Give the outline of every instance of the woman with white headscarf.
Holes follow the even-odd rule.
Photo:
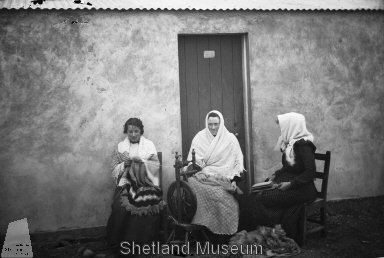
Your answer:
[[[251,194],[247,203],[248,212],[247,217],[249,230],[255,229],[258,225],[273,226],[280,223],[289,236],[296,240],[298,239],[299,221],[300,210],[304,202],[312,201],[316,198],[317,192],[314,183],[314,178],[316,170],[314,155],[316,148],[313,142],[313,135],[307,130],[304,115],[292,112],[277,116],[277,122],[280,128],[281,134],[275,147],[282,152],[282,168],[274,173],[269,179],[274,182],[275,189],[260,192]]]
[[[206,115],[206,127],[196,134],[192,142],[188,158],[190,161],[192,157],[192,149],[195,153],[196,163],[202,170],[188,180],[189,184],[196,194],[197,200],[197,210],[193,219],[192,223],[206,226],[212,233],[222,235],[231,235],[237,232],[238,227],[239,211],[238,203],[232,194],[240,191],[236,186],[236,182],[240,177],[244,169],[243,162],[243,155],[239,144],[235,135],[229,132],[225,126],[223,116],[219,111],[213,110]]]

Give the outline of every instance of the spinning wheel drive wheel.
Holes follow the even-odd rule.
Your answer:
[[[180,181],[180,193],[181,203],[180,208],[177,196],[177,182],[173,182],[170,186],[167,193],[167,200],[169,209],[171,214],[176,218],[178,217],[178,210],[182,211],[181,212],[181,223],[190,223],[192,220],[197,208],[197,200],[195,194],[188,184],[184,181]]]

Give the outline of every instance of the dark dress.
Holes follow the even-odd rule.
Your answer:
[[[123,186],[116,186],[112,207],[112,211],[107,223],[107,237],[108,243],[112,246],[118,246],[121,241],[132,242],[139,244],[150,244],[151,242],[159,240],[158,237],[160,223],[161,213],[165,206],[165,202],[162,199],[162,190],[153,184],[147,177],[143,178],[141,177],[146,174],[146,167],[142,162],[131,162],[131,164],[124,169],[128,183]],[[112,163],[112,168],[130,158],[126,154],[116,151]],[[120,175],[117,180],[118,183],[123,175]]]
[[[244,213],[242,225],[248,230],[254,230],[258,226],[273,226],[280,223],[289,237],[298,240],[299,225],[299,221],[302,207],[304,202],[310,202],[316,200],[317,191],[314,184],[314,178],[316,170],[314,155],[316,148],[312,142],[301,139],[294,144],[293,148],[295,155],[295,164],[290,167],[285,158],[285,154],[283,154],[282,161],[283,167],[279,170],[275,172],[275,177],[274,182],[278,183],[283,182],[291,182],[291,186],[288,190],[284,191],[278,189],[266,190],[262,192],[250,194],[246,202],[246,207],[243,208]]]
[[[112,212],[108,220],[107,227],[107,240],[111,246],[115,246],[119,245],[121,241],[132,242],[140,244],[149,244],[154,241],[158,241],[158,235],[160,224],[161,223],[159,214],[147,215],[136,215],[132,214],[125,209],[121,204],[120,200],[122,191],[124,187],[117,187],[115,191],[113,204],[112,205]]]

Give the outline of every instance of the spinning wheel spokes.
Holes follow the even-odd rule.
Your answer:
[[[186,182],[180,180],[180,195],[181,201],[178,203],[177,186],[176,182],[173,182],[170,186],[168,190],[167,196],[169,207],[171,213],[174,217],[178,217],[178,211],[181,211],[181,218],[179,218],[180,222],[188,223],[191,222],[194,215],[196,211],[197,206],[197,202],[196,197],[192,190]]]

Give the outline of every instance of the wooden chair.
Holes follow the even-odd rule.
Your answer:
[[[327,151],[325,154],[315,153],[315,160],[320,160],[324,161],[324,166],[322,172],[316,172],[315,178],[322,180],[321,185],[321,190],[318,195],[315,201],[310,203],[305,203],[302,212],[300,222],[300,229],[299,244],[302,246],[306,244],[306,239],[308,235],[315,233],[320,231],[322,236],[325,237],[327,233],[326,224],[326,210],[327,192],[329,172],[330,166],[331,156],[331,152]],[[319,209],[319,219],[315,219],[309,216]],[[317,226],[311,229],[307,229],[307,222],[315,223]]]
[[[195,153],[193,150],[192,155],[192,169],[182,172],[182,168],[188,165],[189,162],[182,162],[180,159],[181,155],[175,154],[175,171],[176,181],[171,184],[167,193],[167,201],[169,216],[168,216],[171,221],[172,227],[172,231],[167,240],[166,243],[182,243],[187,244],[190,239],[191,235],[197,232],[201,232],[205,240],[209,241],[208,235],[206,234],[207,228],[201,225],[191,224],[192,220],[197,208],[197,202],[196,195],[187,183],[189,177],[198,172],[196,168],[195,159]],[[183,239],[181,240],[177,240],[178,234],[182,233]]]
[[[162,178],[162,163],[163,165],[162,158],[162,152],[157,152],[157,154],[159,162],[159,185],[162,190],[163,185]]]

